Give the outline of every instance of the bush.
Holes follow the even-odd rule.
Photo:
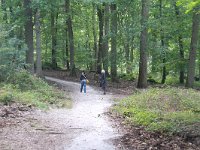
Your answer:
[[[13,100],[13,96],[12,93],[4,90],[0,90],[0,102],[4,104],[5,105],[9,105],[9,102],[10,104]]]
[[[169,87],[171,88],[160,89],[158,88],[150,89],[144,92],[140,92],[133,95],[121,101],[118,105],[113,108],[131,122],[131,123],[145,126],[149,130],[174,133],[178,132],[182,129],[184,129],[184,126],[189,126],[199,122],[200,114],[200,93],[194,90],[190,89],[181,89],[175,88]]]
[[[59,102],[59,106],[63,101],[65,103],[68,99],[64,94],[64,93],[57,89],[53,87],[48,85],[46,82],[41,79],[34,76],[33,76],[26,71],[25,70],[21,70],[15,74],[14,78],[10,78],[7,82],[8,83],[1,83],[1,86],[0,91],[5,91],[0,93],[0,102],[7,104],[11,101],[13,101],[21,103],[35,106],[43,109],[47,109],[49,104],[53,104],[57,105]],[[8,91],[13,91],[11,92],[6,92]]]

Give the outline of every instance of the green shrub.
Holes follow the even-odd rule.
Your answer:
[[[170,132],[172,133],[177,132],[185,126],[189,126],[198,122],[200,122],[200,93],[194,90],[190,89],[181,89],[169,87],[170,88],[161,89],[157,88],[151,89],[141,92],[139,92],[121,101],[118,105],[114,107],[114,110],[118,112],[130,121],[130,123],[141,125],[145,126],[147,130],[151,130],[165,132]]]
[[[38,107],[42,109],[47,109],[50,103],[51,104],[59,105],[63,102],[64,103],[69,100],[68,99],[64,94],[63,92],[59,90],[54,87],[50,86],[44,81],[41,79],[31,75],[27,72],[22,70],[22,71],[16,73],[16,75],[8,80],[7,83],[1,83],[0,91],[4,91],[5,92],[1,92],[0,96],[2,96],[0,102],[5,103],[3,104],[8,103],[11,101],[13,101],[25,104],[32,105],[36,107]],[[1,93],[6,93],[8,94],[3,94]],[[7,92],[7,91],[11,91],[12,92]]]
[[[13,100],[13,96],[12,93],[4,90],[0,90],[0,102],[4,104],[5,105],[9,105],[9,102],[10,104]]]

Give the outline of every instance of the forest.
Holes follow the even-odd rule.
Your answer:
[[[48,109],[50,103],[59,106],[67,105],[72,102],[63,102],[63,99],[71,99],[69,95],[64,94],[61,90],[51,86],[44,79],[46,75],[44,72],[49,71],[53,72],[60,71],[67,74],[66,79],[79,79],[80,71],[85,71],[88,73],[101,74],[101,69],[105,70],[106,76],[111,88],[112,85],[127,81],[130,84],[134,83],[134,87],[130,87],[133,93],[124,99],[112,110],[124,118],[128,118],[127,122],[143,126],[152,131],[157,131],[171,134],[188,133],[190,129],[196,133],[190,142],[194,139],[194,149],[199,147],[200,130],[195,129],[199,127],[200,107],[199,94],[200,82],[200,0],[90,0],[1,0],[0,4],[0,119],[10,113],[2,113],[6,108],[2,105],[10,105],[13,101],[25,104],[29,107],[35,106],[41,109]],[[186,147],[189,145],[181,143]],[[95,77],[88,79],[95,80]],[[140,91],[142,89],[148,91]]]
[[[22,1],[16,0],[1,0],[1,79],[4,79],[11,72],[17,68],[25,68],[32,73],[36,72],[40,76],[42,73],[42,69],[65,69],[70,70],[72,76],[76,75],[76,69],[95,71],[99,73],[102,68],[106,70],[107,74],[111,77],[112,81],[117,81],[117,77],[130,75],[138,80],[138,88],[147,88],[147,79],[152,79],[159,83],[174,82],[183,84],[187,87],[193,87],[195,79],[199,81],[200,71],[200,62],[198,42],[199,42],[199,1],[175,0],[162,0],[142,1],[125,0],[111,1],[107,0],[103,1],[71,1],[67,0],[51,1],[35,0],[31,1],[27,0]]]

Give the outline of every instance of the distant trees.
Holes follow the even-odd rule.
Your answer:
[[[32,73],[41,74],[42,68],[47,69],[58,69],[58,68],[70,70],[72,76],[76,76],[76,68],[82,70],[89,69],[100,73],[101,69],[105,69],[107,75],[110,75],[112,81],[118,81],[119,76],[125,76],[138,79],[137,88],[147,88],[147,79],[154,79],[161,83],[167,83],[171,80],[179,80],[178,82],[182,84],[186,81],[186,87],[193,87],[194,78],[200,70],[200,61],[197,54],[199,39],[199,12],[199,7],[200,3],[197,1],[192,2],[188,0],[174,0],[170,1],[162,0],[146,1],[148,0],[136,1],[131,0],[121,1],[112,1],[102,0],[101,2],[93,1],[85,1],[81,2],[65,0],[64,1],[26,0],[21,1],[19,0],[0,0],[0,8],[1,23],[6,31],[6,36],[2,36],[8,43],[0,42],[0,52],[3,46],[11,44],[8,42],[16,39],[16,43],[17,50],[22,50],[25,43],[27,47],[26,56],[26,62],[28,65],[23,65]]]

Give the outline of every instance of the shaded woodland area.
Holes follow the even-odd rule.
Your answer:
[[[99,0],[0,0],[0,126],[1,130],[0,143],[0,149],[8,149],[8,144],[12,147],[21,146],[17,135],[21,135],[21,141],[26,143],[25,146],[41,146],[45,143],[48,149],[52,147],[60,145],[56,143],[56,139],[66,146],[66,141],[82,136],[85,126],[80,127],[81,131],[77,130],[77,117],[82,119],[81,125],[87,123],[87,133],[91,123],[97,123],[94,129],[100,137],[98,119],[105,121],[103,115],[109,116],[113,123],[118,123],[117,128],[123,128],[124,135],[115,140],[127,148],[136,149],[199,149],[200,145],[200,91],[200,26],[200,0]],[[108,86],[106,95],[102,94],[99,88],[93,86],[99,84],[92,79],[99,75],[103,68],[106,73]],[[79,84],[69,81],[79,81],[79,75],[84,69],[92,86],[86,86],[89,92],[83,96],[80,92]],[[32,113],[33,118],[39,116],[35,124],[41,125],[46,118],[48,123],[44,122],[45,130],[37,131],[37,127],[29,119],[28,113]],[[103,112],[99,113],[97,108],[104,103],[106,107],[111,101],[117,104],[111,107],[109,112]],[[51,112],[47,111],[50,117],[41,116],[43,112],[35,113],[37,108],[41,110],[47,110],[51,107],[55,108],[55,114],[51,116]],[[55,140],[51,137],[52,132],[47,136],[46,132],[51,129],[45,126],[51,126],[54,119],[56,126],[52,126],[52,129],[61,129],[63,133],[53,132]],[[82,114],[74,113],[73,102],[82,107]],[[44,135],[48,138],[38,138],[31,135],[30,132]],[[74,138],[70,129],[78,131]],[[65,122],[74,122],[73,126],[67,126]],[[105,139],[110,134],[105,130]],[[80,111],[79,107],[75,107],[76,111]],[[93,133],[90,139],[94,140]],[[93,114],[88,108],[94,110]],[[28,139],[32,137],[34,142]],[[46,73],[50,77],[45,77]],[[111,100],[116,98],[116,102]],[[93,116],[96,120],[92,121]],[[108,141],[103,140],[104,144]]]
[[[0,14],[1,18],[0,58],[1,72],[0,76],[2,80],[14,70],[21,68],[27,69],[32,73],[36,72],[38,76],[42,76],[42,69],[65,69],[70,70],[72,76],[76,76],[76,69],[94,71],[99,73],[101,69],[105,69],[107,74],[111,77],[112,81],[117,81],[119,77],[127,76],[139,79],[138,80],[137,88],[146,88],[148,79],[164,84],[168,78],[172,82],[184,84],[188,87],[193,87],[195,79],[199,80],[200,74],[200,63],[199,48],[198,44],[199,40],[199,22],[200,18],[199,9],[199,1],[179,0],[144,0],[140,1],[134,0],[107,0],[103,1],[87,0],[88,1],[72,0],[49,1],[41,0],[1,0],[1,10]]]

